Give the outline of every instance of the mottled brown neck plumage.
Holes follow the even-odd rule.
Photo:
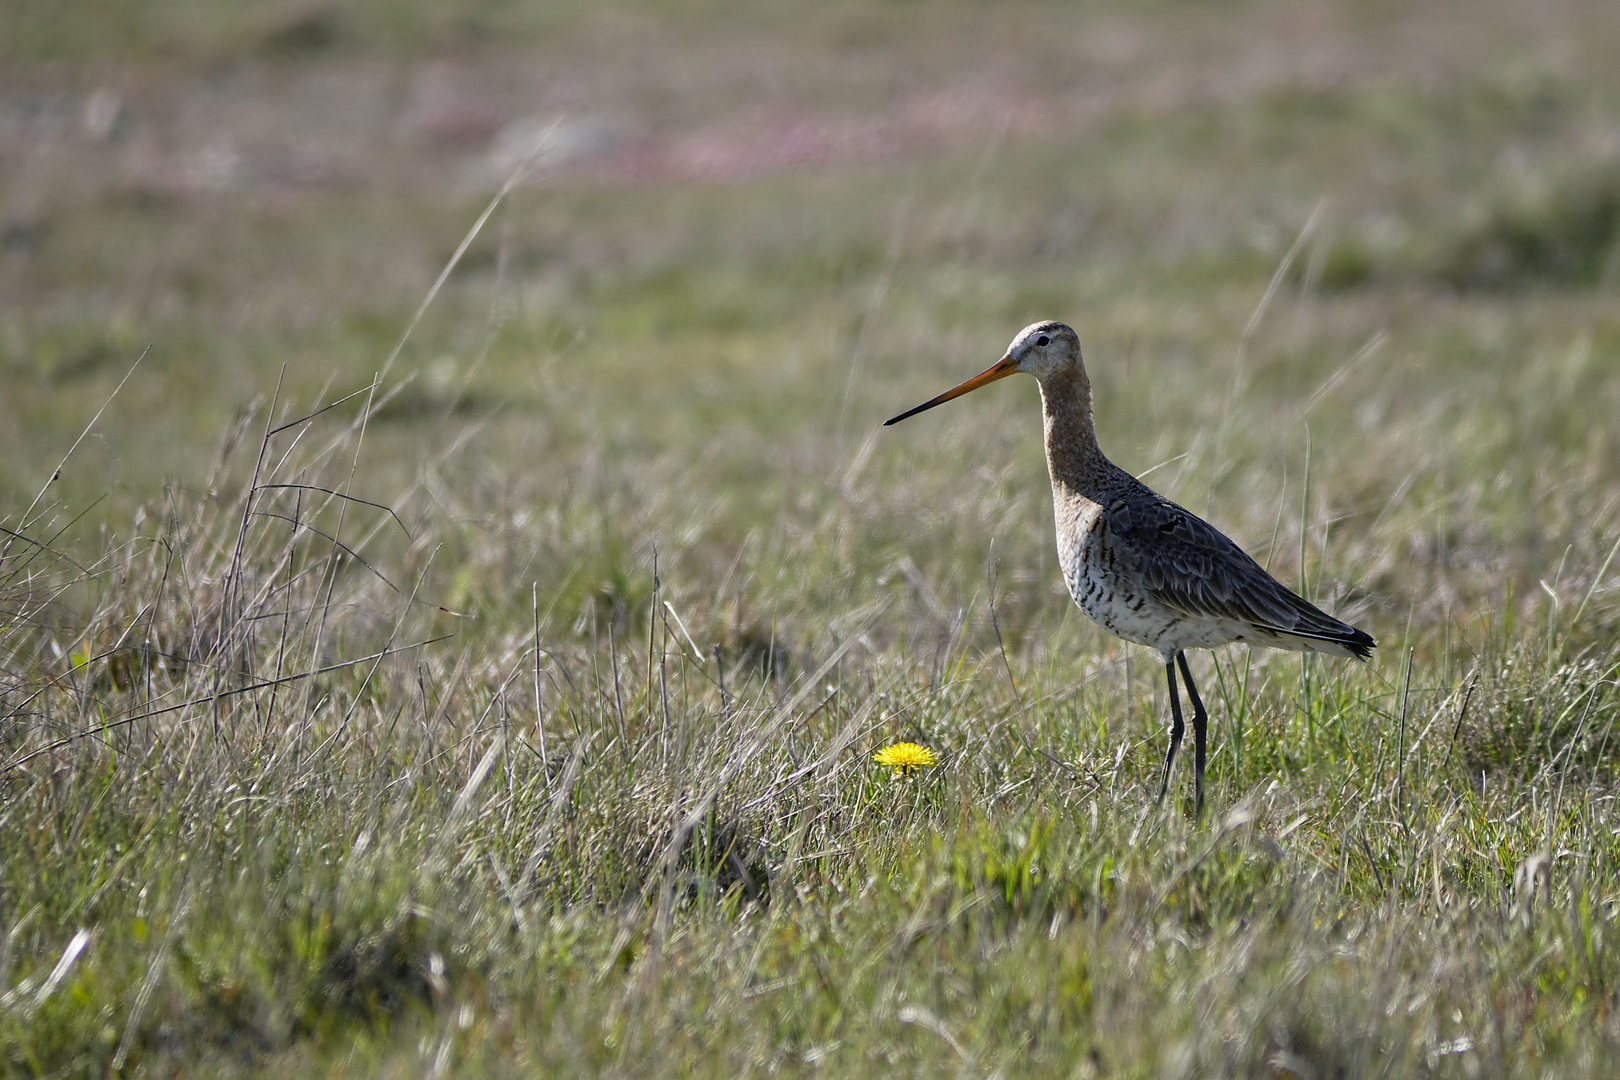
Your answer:
[[[1054,492],[1058,497],[1078,495],[1095,500],[1113,468],[1098,446],[1093,423],[1091,386],[1083,366],[1077,362],[1073,367],[1051,372],[1041,379],[1046,453]]]

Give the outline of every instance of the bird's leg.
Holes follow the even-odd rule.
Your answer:
[[[1175,663],[1167,661],[1166,667],[1172,716],[1169,745],[1165,759],[1161,787],[1156,800],[1156,805],[1162,802],[1165,796],[1173,762],[1184,733],[1184,725],[1176,682]]]
[[[1195,815],[1202,813],[1204,798],[1204,783],[1206,751],[1207,714],[1192,677],[1184,652],[1178,652],[1176,657],[1193,709],[1193,721],[1195,740]]]

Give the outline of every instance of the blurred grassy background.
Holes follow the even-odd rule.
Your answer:
[[[385,1067],[726,1072],[894,1067],[1169,1075],[1397,1071],[1603,1074],[1620,1051],[1613,1006],[1620,965],[1600,934],[1615,914],[1612,794],[1620,480],[1620,8],[1608,3],[920,4],[20,3],[0,16],[0,523],[52,549],[8,547],[4,921],[7,1067],[94,1072],[111,1060],[214,1069]],[[1198,663],[1215,716],[1214,824],[1146,824],[1163,697],[1157,662],[1086,625],[1061,590],[1032,387],[1015,381],[877,436],[877,423],[991,363],[1019,326],[1052,316],[1081,331],[1106,451],[1381,640],[1370,670],[1235,652]],[[543,139],[533,172],[499,203],[389,367],[361,441],[352,401],[268,456],[279,480],[335,486],[398,512],[274,504],[341,537],[421,605],[408,606],[359,567],[243,527],[263,431],[371,384],[492,194]],[[365,655],[418,631],[451,639],[314,696],[255,699],[254,720],[194,708],[134,741],[39,748],[153,697],[154,654],[170,694],[295,654],[315,665]],[[480,802],[446,895],[413,878],[509,704],[495,688],[543,652],[559,702],[531,709],[494,810]],[[655,850],[737,757],[705,842],[745,841],[781,904],[737,916],[743,872],[715,871],[673,940],[666,892]],[[948,753],[937,784],[892,818],[864,755],[886,737],[915,737]],[[516,859],[567,819],[566,867],[515,893],[481,853]],[[998,916],[912,970],[906,950],[1000,892]],[[34,999],[80,924],[101,926],[67,993]],[[1407,981],[1425,998],[1420,1020],[1379,1020],[1353,1003]],[[302,908],[189,908],[211,880]],[[146,347],[147,355],[26,521],[22,511]],[[203,821],[220,852],[192,879],[172,859]],[[175,843],[106,864],[129,820]],[[836,764],[817,790],[781,790],[781,777],[827,753]],[[685,1019],[693,992],[733,1012],[708,1035]],[[155,950],[147,887],[186,931]],[[256,823],[227,813],[234,784],[269,802]],[[1422,975],[1424,932],[1444,935],[1446,973]],[[372,874],[369,899],[326,871],[334,858]],[[595,973],[572,1007],[554,997],[582,966]],[[576,751],[575,802],[549,801]],[[265,592],[242,600],[235,545]],[[758,987],[817,985],[788,1006]],[[325,905],[330,940],[298,936]],[[792,738],[749,741],[787,714]]]

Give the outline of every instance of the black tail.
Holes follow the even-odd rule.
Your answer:
[[[1348,627],[1348,634],[1339,639],[1344,645],[1350,649],[1357,659],[1364,662],[1369,660],[1373,651],[1376,647],[1376,641],[1371,635],[1355,627]]]
[[[1355,659],[1368,661],[1377,643],[1373,637],[1360,629],[1341,622],[1317,610],[1316,614],[1334,624],[1330,627],[1288,628],[1256,622],[1257,628],[1283,637],[1291,637],[1343,646]]]

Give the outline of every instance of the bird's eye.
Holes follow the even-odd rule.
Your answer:
[[[1044,347],[1050,344],[1050,338],[1046,335],[1041,335],[1036,339],[1035,344],[1039,347]]]

